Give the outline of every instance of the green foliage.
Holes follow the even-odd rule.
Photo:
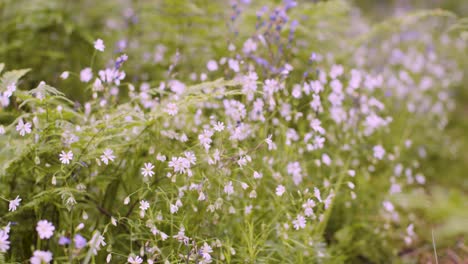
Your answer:
[[[466,80],[466,19],[441,9],[419,11],[369,24],[350,1],[298,1],[300,6],[287,11],[288,19],[262,27],[257,12],[265,5],[273,12],[285,8],[286,3],[253,0],[250,5],[225,1],[190,0],[114,1],[4,0],[0,5],[0,94],[5,94],[14,88],[7,102],[0,105],[0,179],[0,227],[10,226],[10,249],[0,256],[0,263],[24,263],[38,250],[53,251],[55,263],[104,263],[109,253],[113,263],[123,263],[136,254],[159,263],[203,263],[205,245],[209,245],[214,263],[397,263],[406,249],[423,248],[432,243],[431,229],[435,231],[438,247],[449,247],[451,240],[466,233],[466,155],[462,152],[468,145],[464,84]],[[311,107],[311,93],[302,88],[323,77],[322,112]],[[340,106],[348,112],[343,121],[338,123],[334,107],[335,78],[347,93]],[[252,72],[259,76],[251,84],[259,87],[251,96],[264,100],[265,110],[258,111],[245,89],[247,75]],[[43,218],[55,224],[54,237],[41,240],[35,228]],[[414,69],[412,64],[390,62],[398,51],[417,62],[421,55],[428,68]],[[178,173],[170,163],[191,155],[197,158],[186,171]],[[76,249],[77,242],[60,246],[59,237],[72,239],[78,233],[88,240],[86,246]],[[125,71],[125,79],[106,81],[99,70]],[[243,105],[246,117],[235,119],[227,106],[232,101]],[[309,137],[323,136],[326,146],[309,151]],[[304,227],[294,227],[312,200],[313,210]],[[122,56],[118,41],[125,41],[128,60],[118,66],[113,57]],[[362,87],[352,92],[353,70],[362,73]],[[243,46],[250,37],[257,45],[255,53],[243,52]],[[80,71],[89,66],[94,76],[90,82],[81,80]],[[369,132],[368,118],[378,118],[384,124]],[[96,38],[104,38],[105,52],[92,49]],[[8,203],[18,195],[23,200],[16,210],[11,210]],[[297,165],[301,171],[301,181],[296,183],[290,168]],[[269,95],[267,81],[275,81],[279,92]],[[31,125],[32,131],[19,135],[21,121]],[[208,60],[217,60],[218,71],[207,71]],[[344,73],[328,79],[338,64],[344,67]],[[141,175],[148,162],[153,166],[151,177]],[[226,130],[213,132],[217,121],[225,122]],[[319,133],[312,123],[315,117],[326,131]],[[60,159],[70,150],[74,154],[68,163]],[[203,142],[206,131],[211,131],[209,148]],[[378,158],[376,146],[385,149],[385,158]],[[239,72],[232,69],[229,59],[239,62]],[[426,77],[430,77],[430,86],[419,89]],[[384,79],[374,88],[366,88],[380,77]],[[301,87],[301,97],[293,96],[296,86]],[[285,187],[284,195],[277,195],[279,185]],[[140,209],[143,201],[149,201],[149,209]],[[226,191],[229,183],[233,183],[234,193]],[[261,111],[264,120],[252,118]],[[311,51],[322,58],[311,60]],[[234,138],[240,129],[245,138]],[[100,235],[105,239],[105,245],[98,242]],[[272,21],[267,11],[265,21]],[[271,137],[277,149],[271,148]],[[396,79],[405,85],[395,85]]]

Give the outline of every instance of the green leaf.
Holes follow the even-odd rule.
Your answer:
[[[28,72],[31,70],[29,69],[23,69],[21,70],[15,70],[9,71],[4,73],[0,80],[0,88],[6,89],[6,86],[12,83],[15,83]],[[3,65],[4,67],[3,63],[0,67],[1,68],[3,69]]]

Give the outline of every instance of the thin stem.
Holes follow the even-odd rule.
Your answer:
[[[432,241],[433,245],[434,253],[436,264],[438,264],[438,256],[437,254],[435,240],[434,235],[434,231],[433,229],[431,230],[432,236]]]

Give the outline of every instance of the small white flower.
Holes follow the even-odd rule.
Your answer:
[[[314,187],[314,195],[317,199],[318,201],[322,202],[321,194],[320,190],[316,187]]]
[[[0,252],[5,253],[10,248],[10,244],[8,232],[2,229],[0,229]]]
[[[105,239],[104,236],[100,235],[98,231],[97,233],[95,233],[89,242],[90,247],[92,250],[94,255],[97,255],[97,253],[101,248],[101,246],[106,246],[106,242],[103,240]]]
[[[157,160],[162,162],[166,161],[166,156],[161,154],[162,153],[158,153],[156,158]]]
[[[228,184],[227,183],[224,187],[224,191],[228,196],[234,193],[234,190],[232,181],[229,181]]]
[[[255,41],[254,41],[250,38],[244,43],[243,48],[243,52],[245,53],[249,53],[253,52],[257,49],[257,45]]]
[[[0,125],[0,135],[2,135],[6,133],[5,129],[3,125]]]
[[[159,233],[161,237],[161,238],[163,241],[167,240],[168,236],[169,237],[166,233],[159,231]]]
[[[88,67],[89,68],[86,68],[82,70],[81,69],[80,75],[80,79],[81,81],[86,83],[90,81],[91,80],[93,75],[92,70],[92,69]]]
[[[81,223],[77,225],[76,230],[77,231],[81,230],[85,227],[84,223]]]
[[[244,212],[245,215],[248,215],[252,213],[253,206],[251,205],[249,205],[245,207]]]
[[[51,252],[49,251],[45,251],[38,250],[34,251],[33,255],[30,259],[31,264],[39,264],[50,263],[52,260],[53,256]]]
[[[210,254],[211,253],[213,252],[212,247],[210,246],[205,242],[203,246],[202,246],[200,250],[200,254],[204,260],[205,262],[210,263],[212,258]]]
[[[266,142],[268,146],[268,150],[273,150],[277,149],[277,148],[276,144],[272,141],[272,136],[271,134],[265,139],[265,143]]]
[[[15,199],[10,201],[9,204],[9,211],[16,211],[17,207],[19,206],[21,201],[23,200],[17,196]]]
[[[228,63],[229,67],[230,68],[235,72],[239,72],[240,68],[239,63],[240,62],[234,59],[229,59]]]
[[[171,214],[177,213],[179,208],[178,206],[174,204],[170,204],[170,210]]]
[[[41,239],[48,239],[52,237],[54,232],[55,228],[52,223],[51,223],[46,220],[40,220],[37,224],[36,231],[37,231],[40,238]]]
[[[303,229],[305,228],[306,224],[306,220],[303,215],[298,215],[296,219],[292,221],[293,225],[296,230]]]
[[[104,43],[102,39],[97,39],[94,43],[94,48],[99,51],[103,52],[105,48],[105,47]]]
[[[224,123],[219,121],[213,126],[213,129],[218,132],[220,132],[224,130],[225,128]]]
[[[205,194],[202,192],[199,193],[198,201],[204,201],[206,198]]]
[[[141,168],[141,174],[145,177],[151,177],[156,173],[152,170],[156,167],[151,163],[145,163],[143,168]]]
[[[110,161],[114,161],[115,157],[113,154],[113,150],[109,149],[105,149],[107,150],[104,150],[103,155],[100,156],[102,157],[100,157],[103,162],[107,165],[109,162]]]
[[[322,156],[322,161],[325,165],[330,166],[332,161],[330,157],[326,154],[324,153]]]
[[[386,211],[391,212],[393,212],[395,209],[393,204],[389,201],[383,201],[383,203],[382,204]]]
[[[261,179],[263,176],[263,174],[256,171],[254,171],[253,177],[256,179]]]
[[[13,96],[13,92],[17,90],[16,89],[17,87],[15,82],[8,84],[7,87],[6,92],[5,90],[4,95],[7,97],[11,97],[12,94]]]
[[[165,107],[164,112],[168,113],[169,115],[173,116],[177,115],[178,111],[178,106],[174,103],[169,103],[166,105],[166,109]]]
[[[373,152],[374,157],[380,160],[382,160],[385,154],[385,149],[380,145],[376,145],[378,146],[374,146],[373,150],[374,154]]]
[[[65,80],[66,79],[69,77],[69,72],[68,71],[64,71],[60,76],[60,78]]]
[[[60,160],[62,164],[70,164],[70,162],[73,158],[73,152],[71,151],[67,151],[69,152],[62,151],[59,155],[59,160]]]
[[[281,197],[284,193],[285,191],[285,187],[282,185],[278,185],[276,188],[276,195]]]
[[[246,190],[249,186],[247,183],[243,182],[241,182],[241,188],[244,190]]]
[[[143,259],[141,257],[137,256],[129,256],[128,259],[128,263],[133,264],[139,264],[143,263]]]
[[[206,66],[209,71],[216,71],[218,69],[218,65],[216,61],[212,60],[208,61],[208,62]]]
[[[21,136],[25,136],[27,134],[31,133],[32,129],[31,131],[32,124],[28,122],[24,123],[22,119],[20,119],[16,127],[16,131],[18,131]]]
[[[130,201],[130,197],[127,196],[124,200],[124,205],[128,205]]]
[[[140,206],[139,208],[143,211],[147,211],[145,210],[149,209],[150,205],[149,202],[145,201],[146,200],[141,200],[140,202]]]

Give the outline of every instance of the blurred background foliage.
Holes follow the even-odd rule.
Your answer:
[[[241,44],[248,36],[255,34],[256,12],[266,3],[280,4],[282,1],[251,1],[251,7],[241,12],[227,0],[214,1],[210,0],[79,0],[0,0],[0,62],[4,62],[9,69],[31,68],[31,72],[23,82],[23,87],[34,87],[43,79],[53,86],[57,86],[71,98],[80,103],[90,96],[76,77],[59,84],[59,75],[65,70],[76,73],[90,65],[90,59],[93,53],[93,41],[97,38],[103,38],[107,46],[103,58],[112,58],[124,45],[130,60],[126,65],[127,80],[133,83],[167,78],[168,60],[153,64],[156,55],[171,56],[178,60],[176,66],[179,79],[187,81],[190,74],[203,67],[207,59],[224,57],[227,53],[226,46],[231,43]],[[357,220],[345,224],[340,220],[341,206],[337,206],[329,227],[332,240],[336,241],[335,251],[353,255],[356,262],[366,263],[367,259],[381,260],[384,264],[388,253],[397,250],[404,262],[414,263],[414,259],[431,259],[433,238],[433,229],[442,262],[468,259],[467,237],[468,229],[468,88],[461,86],[453,89],[458,104],[450,119],[447,134],[463,149],[456,154],[440,153],[431,157],[433,168],[429,175],[430,183],[429,192],[417,192],[399,197],[400,205],[415,212],[414,219],[425,219],[417,222],[420,230],[427,230],[423,237],[424,243],[418,248],[392,249],[364,223],[359,220],[360,213],[347,219]],[[423,9],[445,9],[461,17],[468,16],[468,1],[458,0],[404,0],[382,1],[367,0],[341,1],[323,1],[299,0],[300,9],[294,9],[290,15],[301,19],[297,34],[297,46],[305,48],[288,51],[291,60],[297,62],[309,55],[310,50],[339,53],[341,45],[348,45],[343,39],[355,39],[367,26],[358,19],[348,28],[343,28],[342,24],[356,16],[372,25],[392,16]],[[103,68],[108,62],[96,60],[94,65]],[[369,251],[369,245],[373,240],[376,247]],[[321,30],[320,24],[326,24],[327,32]],[[9,117],[0,112],[0,121]],[[369,186],[367,192],[376,191]],[[330,38],[342,41],[330,42]],[[465,70],[468,63],[465,57]],[[317,41],[308,42],[309,38]]]

